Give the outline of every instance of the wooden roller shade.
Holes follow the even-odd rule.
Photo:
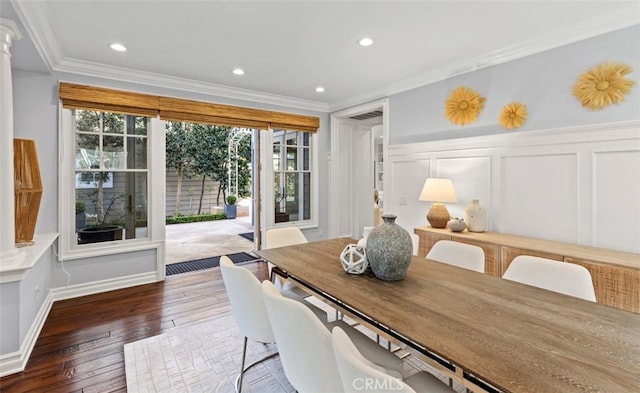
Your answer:
[[[103,88],[99,87],[89,86],[60,82],[59,87],[59,97],[62,101],[65,108],[104,111],[157,117],[159,105],[157,96]]]
[[[280,128],[311,132],[316,132],[319,126],[319,121],[318,117],[241,107],[181,99],[166,97],[159,97],[161,119],[165,119],[185,121],[202,121],[210,123],[259,128]]]
[[[256,109],[218,104],[177,98],[158,96],[97,87],[60,82],[59,89],[59,96],[65,108],[96,110],[149,116],[154,117],[159,114],[161,119],[175,121],[184,121],[236,127],[243,127],[261,129],[284,129],[308,132],[316,132],[319,126],[319,117]]]

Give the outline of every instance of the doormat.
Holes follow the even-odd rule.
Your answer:
[[[244,238],[253,242],[254,238],[254,234],[253,232],[250,232],[246,233],[242,233],[238,235]]]
[[[189,261],[166,265],[166,276],[211,268],[219,266],[220,256],[211,257]],[[234,264],[253,261],[261,260],[261,258],[242,252],[227,255]]]

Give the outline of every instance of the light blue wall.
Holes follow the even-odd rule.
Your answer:
[[[635,70],[626,77],[640,83],[640,25],[635,25],[624,29],[543,52],[520,59],[465,74],[398,94],[390,97],[390,144],[399,144],[532,130],[640,119],[640,86],[636,85],[621,105],[613,105],[598,111],[590,111],[582,107],[579,101],[572,95],[572,87],[579,75],[594,66],[607,61],[621,62],[631,66]],[[445,102],[452,90],[461,85],[471,87],[486,98],[485,107],[476,122],[463,127],[452,124],[444,116]],[[529,117],[523,127],[510,131],[504,130],[497,121],[503,105],[519,100],[527,106]]]
[[[36,225],[36,233],[57,232],[58,204],[58,124],[57,95],[50,75],[18,70],[12,70],[13,76],[14,108],[14,138],[35,139],[43,188],[43,193]]]

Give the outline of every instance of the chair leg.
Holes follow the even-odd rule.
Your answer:
[[[266,356],[250,364],[245,367],[246,354],[248,338],[245,335],[244,339],[243,350],[241,365],[241,371],[236,379],[234,387],[236,393],[241,393],[243,377],[245,372],[254,366],[263,361],[278,355],[277,351]]]
[[[245,363],[247,344],[248,339],[245,335],[244,339],[243,350],[240,372],[236,381],[235,388],[236,393],[241,393],[243,375],[245,370]]]

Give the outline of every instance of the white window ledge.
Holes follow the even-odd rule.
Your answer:
[[[0,284],[11,282],[19,281],[23,280],[26,275],[58,237],[58,233],[53,232],[49,233],[36,234],[34,237],[34,245],[16,249],[16,252],[6,256],[2,260],[0,264]]]

